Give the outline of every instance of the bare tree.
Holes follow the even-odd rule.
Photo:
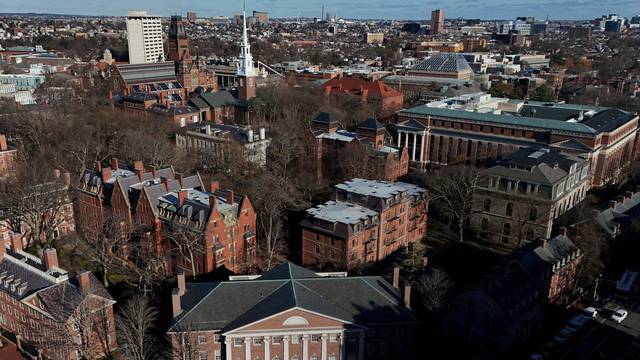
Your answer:
[[[429,271],[419,276],[416,282],[417,287],[422,299],[422,303],[426,310],[430,313],[436,312],[444,307],[447,301],[449,295],[453,286],[453,283],[444,271],[436,269],[430,269]]]
[[[448,166],[435,173],[425,175],[425,181],[431,197],[432,203],[439,208],[457,224],[458,237],[458,241],[464,242],[464,228],[472,212],[473,196],[477,188],[480,177],[479,171],[476,168],[464,166]]]
[[[108,287],[108,274],[112,271],[114,267],[121,267],[125,261],[119,254],[127,245],[131,238],[131,227],[125,218],[111,214],[105,218],[101,227],[97,227],[90,225],[82,224],[78,243],[78,247],[82,254],[88,257],[90,261],[100,267],[102,274],[102,281],[104,286]]]
[[[3,217],[7,220],[13,231],[25,233],[28,248],[33,242],[37,242],[41,247],[51,244],[59,228],[66,220],[66,216],[70,211],[72,206],[66,185],[47,175],[47,171],[37,170],[36,166],[30,167],[23,166],[19,171],[18,176],[5,185],[5,189],[0,195],[0,205]]]
[[[122,306],[117,316],[116,322],[120,344],[125,348],[125,355],[127,359],[138,360],[156,359],[160,352],[160,345],[153,332],[159,315],[157,308],[151,304],[150,299],[145,295],[135,295]]]
[[[196,263],[205,252],[203,235],[199,232],[174,222],[168,230],[166,230],[166,238],[168,238],[173,245],[173,249],[190,267],[192,276],[196,276]]]
[[[171,338],[173,354],[173,358],[178,358],[182,360],[199,360],[197,337],[197,333],[193,330],[197,327],[191,324],[182,324],[170,334]]]

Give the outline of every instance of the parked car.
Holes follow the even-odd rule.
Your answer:
[[[615,310],[611,316],[611,320],[616,321],[614,322],[620,323],[625,320],[628,315],[628,311],[623,309],[617,309],[619,310]]]
[[[558,344],[562,344],[566,342],[571,336],[572,335],[572,331],[569,330],[565,328],[566,329],[561,330],[554,338],[554,339]]]
[[[594,307],[588,307],[582,311],[582,315],[587,318],[591,319],[596,318],[598,314],[598,310]]]
[[[566,327],[566,329],[572,332],[575,332],[581,329],[591,318],[588,318],[580,314],[573,317],[568,323]]]

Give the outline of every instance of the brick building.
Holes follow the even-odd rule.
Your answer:
[[[369,119],[358,125],[356,132],[351,132],[341,129],[337,121],[328,113],[320,113],[312,122],[310,131],[306,134],[305,143],[305,159],[318,180],[322,179],[332,168],[338,166],[335,161],[339,161],[339,156],[342,151],[357,151],[358,147],[365,150],[368,155],[367,163],[372,175],[388,181],[394,181],[408,173],[409,157],[407,149],[390,146],[391,139],[384,126],[375,119]]]
[[[381,260],[416,241],[420,241],[426,234],[428,201],[425,190],[409,183],[376,181],[361,179],[354,179],[337,185],[334,200],[307,210],[306,218],[301,222],[302,234],[302,264],[307,265],[326,263],[332,263],[342,267],[351,268],[360,264]]]
[[[429,164],[444,165],[458,163],[480,164],[509,154],[522,147],[548,147],[572,154],[587,154],[591,165],[590,179],[593,186],[601,186],[609,182],[617,181],[624,168],[632,161],[638,158],[640,147],[640,133],[638,129],[638,115],[617,109],[584,105],[503,99],[492,97],[488,94],[478,93],[434,102],[400,111],[396,125],[397,147],[416,148],[416,156],[411,156],[410,160],[417,168],[423,168]]]
[[[56,360],[80,360],[79,349],[90,349],[94,355],[100,356],[117,349],[113,308],[114,300],[95,277],[89,272],[83,272],[74,276],[58,266],[56,250],[52,248],[45,249],[42,260],[22,250],[21,234],[12,234],[9,247],[4,241],[0,244],[0,328],[17,335],[19,345],[32,345],[46,358]]]
[[[482,176],[473,198],[471,225],[478,233],[479,239],[511,248],[516,248],[536,239],[550,237],[555,219],[571,209],[584,199],[590,186],[589,175],[589,161],[580,157],[545,148],[538,149],[524,148],[508,156],[506,160],[481,172]]]
[[[204,359],[247,359],[320,360],[409,359],[411,352],[411,345],[416,318],[409,307],[411,287],[405,287],[404,295],[381,277],[353,277],[318,274],[287,262],[259,276],[216,283],[184,283],[184,277],[178,277],[178,288],[173,291],[173,322],[167,334],[173,343],[174,360],[186,357]]]
[[[180,270],[191,273],[191,264],[187,264],[185,258],[175,251],[173,245],[166,235],[169,230],[183,230],[201,238],[200,251],[196,251],[194,268],[198,274],[207,273],[223,265],[235,272],[254,263],[256,250],[256,214],[247,196],[236,196],[232,190],[221,190],[216,181],[205,187],[199,175],[186,176],[175,174],[172,168],[158,169],[152,168],[146,169],[141,162],[136,162],[133,168],[121,166],[115,158],[109,167],[102,168],[99,164],[95,170],[86,170],[80,180],[78,195],[79,221],[90,226],[101,224],[110,213],[125,220],[141,234],[144,247],[166,258],[166,271],[170,273]]]
[[[322,85],[325,96],[330,96],[336,94],[347,94],[359,97],[362,102],[370,104],[375,107],[380,114],[384,114],[393,112],[403,108],[404,95],[400,92],[386,85],[381,80],[370,81],[354,77],[340,77],[331,79]]]
[[[17,166],[17,150],[14,148],[9,146],[6,136],[4,134],[0,134],[0,181],[7,179],[10,176],[16,172]]]

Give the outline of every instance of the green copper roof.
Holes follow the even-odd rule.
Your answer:
[[[415,107],[403,110],[398,114],[403,115],[410,115],[414,114],[418,115],[446,117],[458,119],[466,119],[490,123],[507,124],[520,126],[547,129],[551,130],[564,131],[588,134],[593,134],[597,133],[594,129],[586,125],[579,123],[556,120],[544,119],[528,117],[523,117],[508,115],[500,115],[489,113],[482,113],[458,110],[429,107],[425,105]]]

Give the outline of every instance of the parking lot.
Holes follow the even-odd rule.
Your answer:
[[[603,359],[617,360],[640,359],[640,351],[633,349],[631,345],[635,337],[640,335],[640,296],[635,295],[624,298],[612,298],[605,302],[597,317],[587,323],[579,330],[573,333],[566,342],[559,344],[553,339],[556,334],[550,334],[549,340],[543,347],[540,352],[544,355],[543,359],[573,360]],[[619,324],[609,319],[612,312],[621,308],[628,311],[628,316]]]

